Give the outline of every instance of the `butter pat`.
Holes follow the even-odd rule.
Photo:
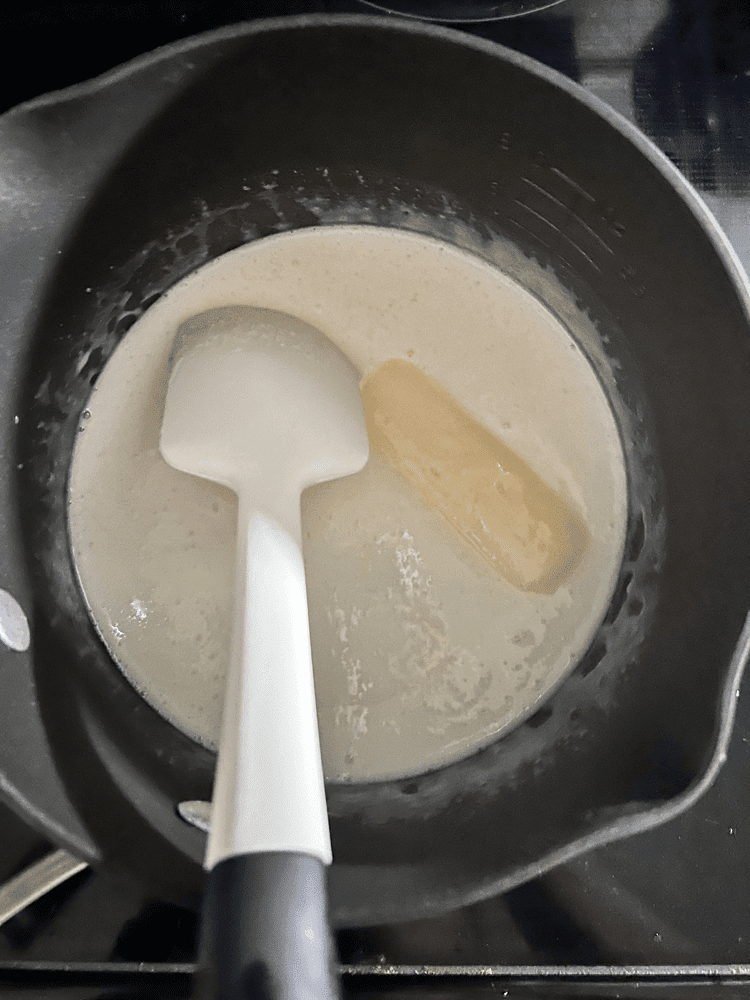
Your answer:
[[[495,437],[449,396],[440,385],[410,362],[390,358],[361,385],[371,448],[375,448],[418,489],[427,503],[442,514],[453,527],[505,579],[520,590],[553,594],[580,562],[590,537],[584,523],[561,496],[545,484],[520,457]]]

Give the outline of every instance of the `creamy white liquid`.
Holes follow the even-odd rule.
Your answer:
[[[575,572],[551,595],[520,591],[493,572],[377,453],[360,475],[309,489],[303,496],[303,535],[322,754],[326,776],[334,780],[373,780],[419,773],[467,755],[528,714],[566,674],[586,648],[607,607],[621,559],[627,507],[624,460],[614,418],[595,374],[568,332],[538,300],[501,272],[463,250],[417,233],[367,226],[322,226],[271,237],[235,250],[191,275],[162,298],[130,330],[97,381],[74,455],[70,491],[70,526],[74,556],[92,616],[118,664],[148,701],[184,731],[209,747],[217,744],[230,628],[237,499],[229,489],[175,471],[158,452],[169,352],[179,323],[201,310],[242,303],[291,313],[319,328],[349,356],[365,378],[390,357],[407,358],[433,378],[567,500],[588,527],[590,542]]]

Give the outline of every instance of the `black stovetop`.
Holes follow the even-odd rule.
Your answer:
[[[341,961],[394,973],[346,978],[351,992],[433,991],[451,997],[493,989],[496,995],[652,995],[683,995],[689,987],[724,981],[724,996],[750,994],[750,908],[750,687],[739,693],[737,720],[727,762],[713,788],[688,813],[658,829],[593,852],[501,897],[435,919],[380,928],[346,930],[337,935]],[[697,186],[729,236],[745,266],[750,268],[750,3],[723,0],[565,0],[553,8],[514,19],[460,26],[529,54],[567,74],[641,127]],[[179,996],[187,990],[186,964],[194,960],[198,919],[195,910],[152,897],[147,888],[106,869],[82,872],[0,927],[0,982],[55,996]],[[212,3],[208,0],[163,2],[31,4],[23,13],[0,14],[0,41],[5,53],[0,112],[32,96],[83,80],[164,43],[224,24],[275,13],[367,11],[357,0],[264,0]],[[52,849],[17,818],[0,806],[0,883]],[[441,967],[417,972],[415,966]]]

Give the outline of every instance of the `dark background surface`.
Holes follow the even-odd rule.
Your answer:
[[[343,961],[453,965],[750,963],[750,758],[750,691],[739,697],[737,722],[727,763],[713,789],[688,814],[655,831],[593,853],[507,895],[433,920],[376,929],[351,929],[338,936]],[[637,123],[706,196],[747,266],[750,256],[750,3],[714,0],[568,0],[546,11],[510,20],[470,25],[468,29],[531,55],[569,75]],[[328,0],[213,3],[194,2],[32,4],[22,13],[0,13],[0,112],[37,95],[87,79],[157,46],[215,27],[269,14],[366,11],[356,0]],[[152,897],[148,888],[113,871],[83,872],[0,928],[0,960],[182,962],[194,959],[198,915],[189,900],[182,906]],[[48,851],[49,846],[6,810],[0,808],[0,882]]]

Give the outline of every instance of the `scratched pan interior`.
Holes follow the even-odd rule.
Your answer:
[[[517,54],[447,29],[373,16],[295,18],[241,26],[177,44],[106,79],[23,107],[0,122],[0,151],[7,155],[3,259],[4,343],[2,513],[5,577],[30,616],[33,642],[27,654],[3,651],[0,760],[4,794],[28,819],[85,857],[121,863],[174,894],[199,890],[204,836],[176,817],[176,802],[210,797],[214,758],[146,706],[115,667],[92,626],[77,586],[66,536],[66,482],[77,426],[91,386],[122,336],[149,304],[184,275],[235,246],[281,230],[344,221],[372,222],[432,232],[501,263],[566,319],[578,305],[588,322],[573,328],[609,394],[626,446],[629,483],[628,535],[620,577],[606,617],[582,662],[540,709],[504,738],[462,762],[409,781],[328,787],[335,861],[330,876],[332,915],[338,925],[359,925],[426,915],[502,891],[591,846],[645,829],[683,810],[708,786],[725,752],[744,652],[741,637],[750,589],[749,493],[750,368],[746,292],[735,262],[693,193],[646,141],[564,78]]]

